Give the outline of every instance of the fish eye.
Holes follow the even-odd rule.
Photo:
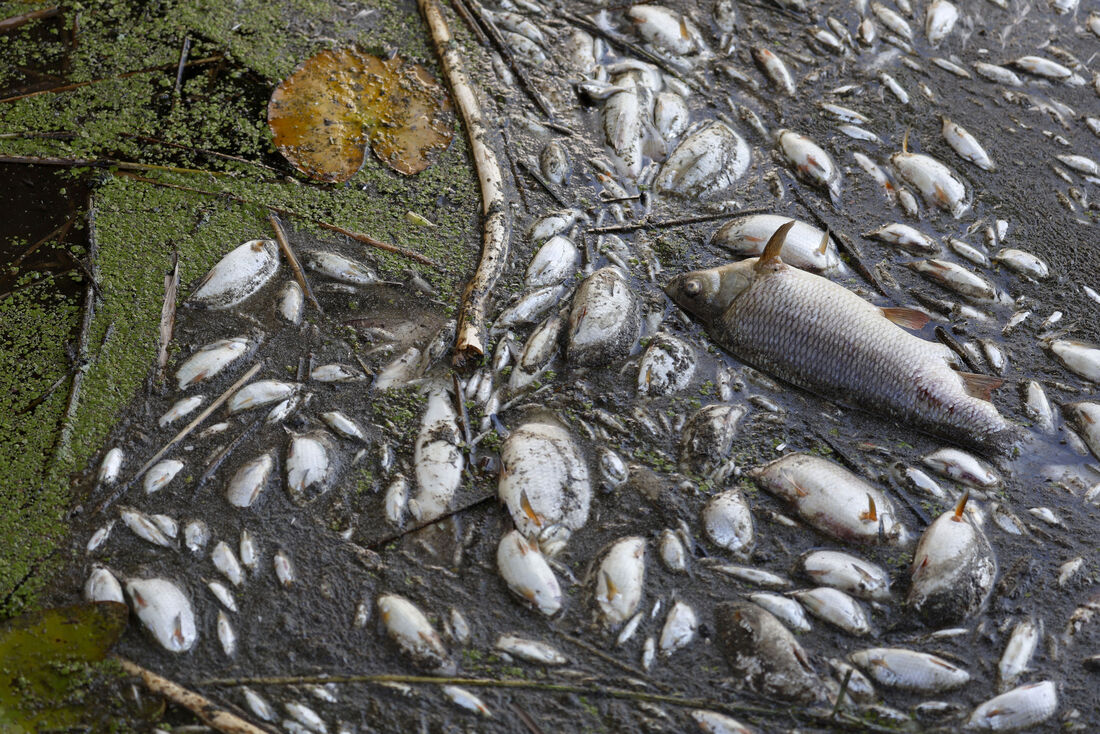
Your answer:
[[[683,292],[687,295],[692,297],[698,295],[701,291],[701,282],[697,279],[690,279],[684,285]]]

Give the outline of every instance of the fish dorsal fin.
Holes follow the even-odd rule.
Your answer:
[[[830,234],[828,229],[826,229],[823,236],[822,240],[819,246],[816,251],[818,255],[824,256],[827,250],[829,242]]]
[[[860,519],[865,521],[874,522],[878,522],[878,515],[876,506],[873,497],[869,494],[867,494],[868,504],[868,509],[864,512],[860,514]]]
[[[974,373],[964,372],[957,372],[963,383],[964,388],[969,396],[990,402],[993,390],[1003,385],[1004,380],[998,378]]]
[[[899,326],[915,330],[920,330],[930,321],[930,317],[923,312],[915,309],[900,307],[883,307],[881,310],[884,316],[893,323]]]
[[[781,264],[780,256],[780,252],[784,244],[787,234],[796,222],[792,220],[785,223],[778,228],[768,241],[755,266],[755,270],[759,272],[764,270],[771,266]]]
[[[903,137],[902,146],[902,153],[908,154],[907,146],[909,134],[911,129],[907,127]]]
[[[969,491],[966,491],[957,504],[951,519],[956,522],[962,522],[964,517],[965,508],[969,499]]]

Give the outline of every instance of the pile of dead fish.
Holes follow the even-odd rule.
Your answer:
[[[938,50],[983,22],[982,11],[935,0],[922,7],[857,0],[819,22],[802,0],[778,0],[785,22],[805,33],[798,51],[761,37],[730,0],[687,12],[650,4],[598,11],[580,29],[530,0],[486,12],[521,62],[534,72],[552,61],[566,72],[545,84],[574,103],[571,137],[526,119],[542,180],[556,191],[591,186],[599,204],[534,212],[513,249],[527,256],[511,268],[523,288],[499,299],[491,352],[473,373],[452,378],[445,369],[454,323],[425,331],[410,323],[370,323],[360,331],[369,347],[314,364],[312,352],[292,379],[266,354],[277,333],[315,334],[332,326],[305,318],[304,292],[268,239],[232,249],[190,293],[188,319],[224,311],[240,326],[205,344],[185,345],[155,435],[168,437],[197,415],[206,422],[151,463],[113,447],[101,457],[96,491],[123,495],[111,519],[87,540],[87,599],[128,602],[152,640],[172,654],[221,654],[211,665],[231,664],[251,641],[238,633],[241,604],[265,578],[286,594],[307,594],[310,586],[275,526],[261,533],[243,521],[259,508],[283,505],[308,518],[320,498],[346,492],[354,472],[370,467],[380,511],[356,522],[395,531],[451,520],[460,491],[487,454],[507,531],[492,537],[498,588],[512,597],[494,620],[470,617],[449,600],[382,586],[333,625],[376,626],[391,645],[394,668],[455,675],[481,624],[492,625],[494,654],[542,667],[577,665],[582,654],[554,639],[556,619],[590,619],[603,653],[654,675],[714,642],[744,692],[885,722],[991,730],[1024,730],[1056,716],[1060,681],[1028,675],[1041,641],[1068,649],[1100,607],[1089,600],[1064,621],[1033,614],[993,622],[1003,642],[994,696],[973,665],[935,653],[940,641],[966,635],[985,615],[1006,560],[1000,545],[1067,522],[1045,504],[1017,513],[999,468],[961,448],[892,454],[894,480],[938,512],[922,531],[896,494],[828,457],[782,448],[756,467],[737,465],[737,448],[746,416],[782,425],[784,381],[982,450],[1006,450],[1008,439],[1068,442],[1086,479],[1090,457],[1100,458],[1100,398],[1068,401],[1057,412],[1046,394],[1051,382],[1093,394],[1100,379],[1100,348],[1061,331],[1061,311],[1036,316],[1032,289],[1057,277],[1037,246],[1012,242],[1013,223],[983,204],[981,188],[1012,165],[951,118],[940,97],[961,78],[983,86],[992,97],[1100,135],[1100,118],[1079,115],[1059,97],[1086,84],[1087,65],[1056,44],[1012,58],[1000,43],[969,65]],[[737,263],[667,278],[649,235],[618,226],[658,212],[729,212],[690,261],[737,259]],[[291,731],[328,732],[323,706],[343,704],[337,684],[307,688],[315,703],[241,687],[238,698],[255,716]],[[1025,379],[1021,414],[1002,416],[988,392],[1014,371],[1003,338],[1041,319],[1033,351],[1054,357],[1048,378]],[[910,270],[935,287],[905,293],[918,303],[877,305],[840,239],[861,235],[882,245],[893,287]],[[370,418],[333,407],[341,395],[376,395],[412,386],[423,394],[415,435],[404,441]],[[362,294],[385,285],[375,269],[343,248],[303,253],[310,278],[329,293]],[[1098,164],[1054,133],[1050,167],[1069,188],[1057,194],[1073,220],[1088,216]],[[869,184],[880,219],[831,234],[787,200],[793,187],[840,212]],[[659,533],[614,532],[629,492],[658,503],[677,494]],[[786,116],[790,128],[768,129],[772,96],[793,104],[810,95],[809,112],[844,136],[828,144]],[[755,554],[766,535],[797,530],[811,550],[767,563]],[[942,117],[942,141],[913,141],[889,107]],[[219,498],[182,519],[160,511],[165,498],[193,496],[208,485]],[[952,348],[912,335],[930,320],[969,323]],[[489,718],[500,714],[471,690],[449,684],[438,691],[457,706]],[[612,410],[592,401],[596,373],[637,398]],[[723,713],[699,709],[689,715],[704,732],[751,731]],[[861,69],[851,83],[825,90],[828,74],[805,70],[841,62]],[[770,191],[765,213],[736,213],[752,181]],[[1055,0],[1041,9],[1053,24],[1077,22],[1076,1]],[[1095,474],[1073,493],[1083,508],[1100,502],[1100,475]],[[918,619],[932,634],[898,635],[881,620]],[[546,638],[494,630],[507,613]],[[713,605],[701,590],[718,579],[737,590]],[[1071,583],[1087,561],[1078,556],[1060,567],[1059,588]],[[232,535],[212,531],[212,513],[241,519]],[[713,386],[714,401],[683,409],[703,382]],[[251,456],[237,448],[252,429],[266,437]],[[572,397],[584,409],[559,410],[551,395]],[[148,544],[139,554],[117,539],[123,532]],[[260,365],[245,384],[224,392],[251,364]],[[777,512],[746,488],[764,490],[785,512]],[[891,570],[873,558],[904,558],[905,570]],[[320,542],[351,543],[352,528]],[[1100,37],[1100,15],[1091,14],[1086,28]],[[897,77],[922,78],[912,94]],[[780,229],[782,250],[764,249]],[[662,458],[653,470],[638,455]]]

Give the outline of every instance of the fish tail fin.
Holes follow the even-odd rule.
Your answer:
[[[963,384],[964,389],[969,396],[987,401],[991,401],[992,395],[992,391],[1004,384],[1004,380],[996,377],[966,372],[959,372],[958,374]]]
[[[930,321],[930,317],[922,311],[914,309],[899,307],[884,307],[880,309],[886,318],[895,324],[903,327],[915,330],[920,330]]]

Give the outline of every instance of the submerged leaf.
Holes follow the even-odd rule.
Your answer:
[[[125,629],[128,617],[127,605],[113,602],[102,602],[64,607],[23,615],[0,625],[0,730],[7,732],[34,732],[78,726],[87,714],[87,704],[82,702],[85,670],[83,664],[101,661]]]
[[[277,148],[296,168],[313,178],[331,182],[346,182],[362,165],[368,143],[383,162],[402,174],[411,175],[426,169],[435,153],[448,147],[452,134],[452,106],[445,91],[424,67],[393,56],[385,61],[352,48],[324,50],[305,61],[275,89],[268,106],[268,120]]]

